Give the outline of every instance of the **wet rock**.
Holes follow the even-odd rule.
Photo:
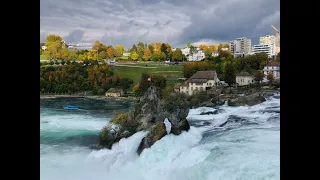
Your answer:
[[[166,127],[164,123],[162,122],[158,122],[152,127],[150,132],[142,139],[139,146],[137,150],[138,155],[140,155],[144,149],[149,148],[157,141],[159,140],[167,134]]]
[[[238,96],[234,98],[228,100],[228,105],[231,106],[246,106],[244,105],[252,106],[258,104],[259,104],[266,101],[266,100],[263,96],[263,95],[259,93],[254,93],[256,94],[253,94],[245,96]]]

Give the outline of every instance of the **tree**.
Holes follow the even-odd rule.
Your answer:
[[[191,46],[190,42],[188,42],[186,46],[186,47],[190,48]]]
[[[219,44],[218,48],[218,52],[219,50],[220,52],[223,47],[223,45],[221,44]]]
[[[93,51],[98,51],[98,54],[101,50],[101,48],[103,44],[99,41],[95,41],[95,42],[92,48]]]
[[[152,55],[154,52],[154,45],[153,44],[149,44],[148,47],[150,50]]]
[[[139,58],[139,57],[138,53],[134,52],[132,53],[131,54],[131,59],[135,61]]]
[[[141,42],[139,42],[137,48],[137,52],[139,56],[138,58],[140,61],[143,57],[144,53],[144,44]]]
[[[228,62],[230,63],[227,63],[225,67],[224,78],[225,82],[229,84],[230,85],[234,84],[236,81],[236,70],[233,64],[234,63]]]
[[[206,60],[207,59],[211,59],[212,55],[212,52],[209,48],[204,51],[205,55]]]
[[[161,52],[167,53],[166,52],[167,48],[164,42],[163,44],[162,42],[161,47]]]
[[[53,43],[58,42],[59,42],[60,47],[62,47],[63,41],[62,43],[62,38],[60,36],[52,34],[51,34],[47,36],[46,39],[46,46],[47,48],[51,46]]]
[[[196,53],[197,49],[196,47],[191,45],[190,48],[190,54],[192,54]]]
[[[173,53],[173,55],[172,60],[175,61],[182,61],[182,53],[181,49],[177,48]]]
[[[130,52],[137,52],[137,48],[135,44],[134,44],[130,50]]]
[[[144,50],[144,54],[143,59],[146,61],[150,60],[151,56],[151,52],[149,48],[147,46]]]
[[[105,51],[101,51],[98,55],[98,60],[102,60],[106,58],[106,52]]]
[[[109,59],[113,59],[114,57],[113,48],[111,47],[110,46],[107,50],[107,55]]]
[[[279,52],[276,57],[276,61],[279,62],[280,62],[280,52]]]
[[[117,53],[118,51],[119,56],[122,56],[124,51],[124,46],[122,45],[117,45],[116,47]]]
[[[224,43],[226,44],[223,44],[223,48],[229,48],[229,44],[228,43]]]
[[[267,76],[267,80],[268,80],[270,84],[272,84],[274,80],[274,74],[271,72],[269,72]]]
[[[216,51],[216,47],[214,45],[210,45],[209,48],[212,52],[215,52]]]
[[[256,71],[254,75],[254,80],[259,83],[263,80],[264,75],[263,72],[259,71]]]
[[[165,53],[164,52],[160,52],[160,61],[165,61],[167,57]]]

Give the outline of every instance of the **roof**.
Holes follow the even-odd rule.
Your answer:
[[[280,66],[280,63],[275,61],[272,61],[270,62],[265,66]]]
[[[253,76],[247,72],[241,72],[236,76]]]
[[[111,88],[106,92],[109,93],[122,93],[120,92],[124,90],[121,89]]]
[[[217,76],[216,71],[198,71],[188,79],[192,83],[203,83],[208,81],[206,80],[213,80],[217,79]]]

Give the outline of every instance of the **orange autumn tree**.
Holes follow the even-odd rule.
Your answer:
[[[143,60],[144,59],[146,61],[150,59],[151,57],[151,52],[149,48],[147,46],[144,50]]]
[[[112,59],[114,57],[114,53],[112,47],[109,47],[107,50],[107,55],[109,59]]]

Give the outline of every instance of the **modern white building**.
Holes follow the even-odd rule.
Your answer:
[[[190,54],[190,48],[188,47],[184,47],[186,48],[181,49],[183,55],[184,54],[186,56]]]
[[[123,52],[123,56],[127,57],[130,56],[130,52]]]
[[[199,50],[195,53],[191,54],[190,53],[188,57],[188,61],[200,61],[204,59],[205,57],[205,53],[203,51]]]
[[[238,86],[242,86],[249,85],[253,83],[254,83],[254,76],[253,76],[247,72],[243,72],[239,73],[236,77],[236,82]]]
[[[248,55],[251,51],[252,46],[251,41],[252,40],[245,37],[240,37],[242,38],[238,38],[235,40],[230,41],[229,46],[230,51],[234,57],[243,56]]]
[[[254,45],[253,47],[253,51],[254,55],[256,53],[267,53],[269,58],[270,58],[276,55],[275,50],[276,50],[276,46],[275,43],[270,43],[268,44],[264,44]]]
[[[279,79],[280,77],[280,63],[278,62],[273,61],[271,62],[270,62],[264,67],[263,72],[265,76],[265,81],[267,77],[267,76],[269,73],[273,73],[274,79]]]
[[[266,36],[261,36],[259,39],[259,44],[275,44],[276,42],[276,37],[273,35],[264,35]]]
[[[48,48],[45,46],[40,47],[43,49],[41,50],[46,50]]]
[[[201,91],[205,91],[216,85],[220,82],[217,76],[217,75],[216,71],[197,71],[196,73],[187,80],[179,87],[179,91],[185,93],[189,95],[191,95],[195,92]]]
[[[217,52],[212,52],[212,56],[215,57],[219,56],[219,53]]]

